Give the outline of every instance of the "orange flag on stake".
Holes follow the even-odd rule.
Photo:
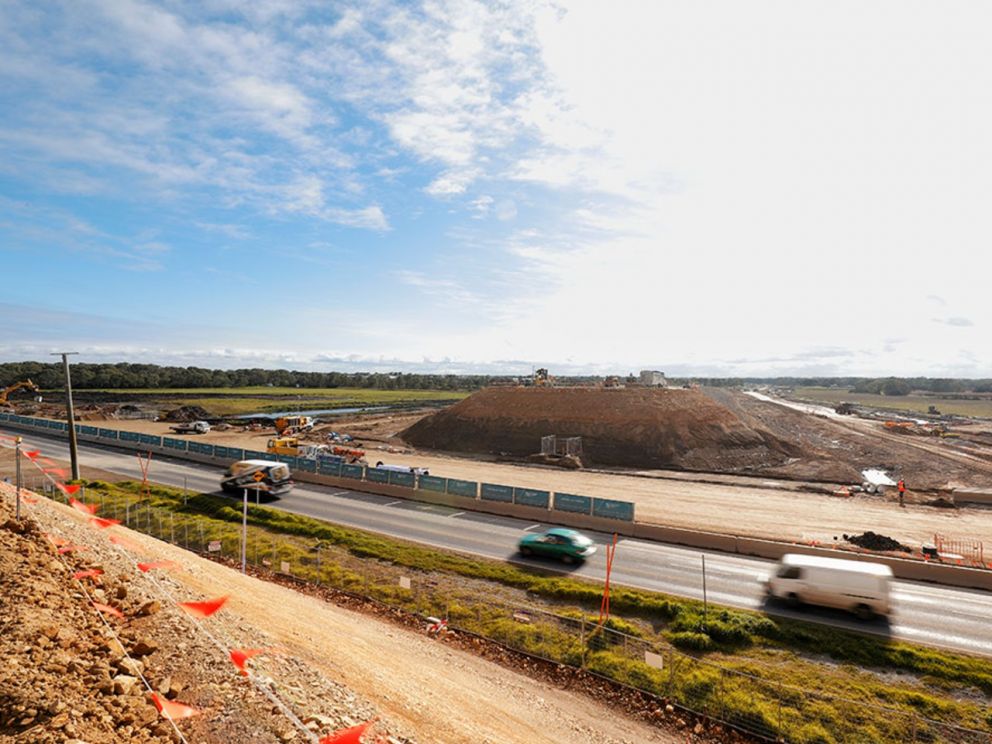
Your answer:
[[[101,569],[91,569],[79,571],[73,574],[73,579],[78,580],[85,578],[98,576],[104,573]]]
[[[174,721],[192,717],[200,714],[203,712],[191,706],[169,700],[160,696],[152,691],[151,695],[155,706],[164,718]]]
[[[33,505],[38,503],[37,499],[26,494],[21,494],[21,498],[29,504]]]
[[[56,483],[56,485],[61,491],[67,495],[72,495],[79,491],[80,487],[80,484],[67,485],[63,483]]]
[[[228,600],[228,596],[223,596],[216,599],[200,602],[186,602],[178,603],[180,607],[193,617],[206,618],[217,612]]]
[[[109,540],[113,543],[133,552],[139,552],[143,549],[134,542],[122,536],[116,535],[110,535]]]
[[[112,526],[120,524],[122,520],[97,517],[91,517],[90,522],[91,525],[99,529],[105,529]]]
[[[23,454],[31,460],[35,460],[40,454],[40,450],[36,450],[34,451],[25,451]]]
[[[74,498],[70,498],[70,505],[75,509],[85,514],[90,515],[95,514],[98,508],[97,504],[88,505]],[[69,489],[71,488],[76,490],[70,491],[65,491],[68,493],[75,493],[79,488],[78,484],[75,486],[64,486],[63,490]]]
[[[374,724],[376,719],[373,719],[365,723],[335,732],[319,740],[319,744],[360,744],[362,737],[370,727]]]
[[[139,562],[136,564],[139,570],[143,572],[147,572],[154,569],[169,569],[178,568],[178,564],[170,560],[158,560],[160,561],[146,562]]]
[[[248,676],[248,672],[245,665],[249,659],[261,654],[266,653],[267,649],[231,649],[230,654],[231,660],[243,676]]]
[[[102,603],[93,602],[93,606],[99,611],[119,618],[124,619],[124,616],[122,612],[116,608]]]

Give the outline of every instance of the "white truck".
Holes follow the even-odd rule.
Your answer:
[[[773,573],[764,581],[767,597],[785,600],[792,607],[808,604],[851,611],[861,619],[868,620],[876,616],[887,616],[890,611],[890,586],[893,575],[890,567],[882,564],[809,555],[785,554]]]
[[[410,466],[386,464],[380,460],[375,466],[377,469],[391,471],[395,472],[410,473],[417,475],[429,475],[429,470],[426,468],[422,468]]]
[[[176,433],[197,434],[202,434],[210,431],[210,424],[206,421],[200,421],[184,422],[170,427],[171,430]]]

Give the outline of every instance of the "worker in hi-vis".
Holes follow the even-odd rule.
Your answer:
[[[904,480],[900,479],[897,485],[899,496],[899,505],[904,508],[904,495],[906,490]]]

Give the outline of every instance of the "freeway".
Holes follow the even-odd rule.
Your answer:
[[[893,613],[889,619],[863,623],[844,613],[808,608],[798,611],[765,602],[759,581],[774,564],[762,559],[707,551],[635,539],[619,539],[612,583],[698,599],[703,599],[702,558],[705,554],[707,599],[719,605],[762,610],[778,616],[799,618],[877,635],[992,657],[992,593],[900,580],[893,584]],[[552,523],[536,523],[348,490],[299,483],[293,491],[271,506],[296,513],[428,545],[600,580],[605,576],[604,546],[612,539],[610,535],[587,532],[600,548],[582,567],[567,567],[521,557],[514,548],[523,532],[543,530]],[[156,456],[152,462],[149,477],[153,482],[211,493],[219,490],[220,470],[216,467]],[[142,478],[135,453],[86,443],[79,443],[80,463],[135,479]],[[22,434],[28,447],[41,450],[46,456],[68,461],[68,444],[62,440],[8,430],[8,434]]]

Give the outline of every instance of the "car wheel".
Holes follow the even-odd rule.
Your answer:
[[[859,604],[855,609],[855,615],[861,620],[868,621],[873,619],[875,615],[874,611],[867,604]]]
[[[786,598],[786,602],[789,607],[793,608],[797,608],[801,605],[801,601],[799,597],[796,593],[789,593]]]
[[[566,554],[562,556],[562,562],[566,564],[573,564],[577,561],[573,556]]]
[[[524,556],[530,556],[534,553],[529,547],[523,546],[519,548],[520,554]]]

